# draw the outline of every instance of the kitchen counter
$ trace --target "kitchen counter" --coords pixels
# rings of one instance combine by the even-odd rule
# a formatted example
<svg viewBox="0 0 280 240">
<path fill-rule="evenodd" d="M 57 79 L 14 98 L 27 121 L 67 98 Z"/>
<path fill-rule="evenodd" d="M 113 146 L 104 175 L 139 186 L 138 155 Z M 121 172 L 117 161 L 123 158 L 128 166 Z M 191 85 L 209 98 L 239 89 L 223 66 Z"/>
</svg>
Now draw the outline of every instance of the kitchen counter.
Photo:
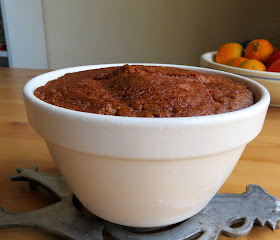
<svg viewBox="0 0 280 240">
<path fill-rule="evenodd" d="M 41 172 L 58 175 L 59 173 L 52 159 L 42 138 L 35 133 L 28 124 L 21 93 L 22 88 L 27 81 L 37 75 L 47 72 L 47 70 L 20 69 L 0 68 L 0 204 L 6 211 L 17 212 L 29 211 L 41 208 L 56 202 L 56 199 L 50 194 L 44 190 L 37 188 L 31 191 L 27 182 L 11 182 L 9 178 L 11 175 L 16 174 L 16 167 L 31 168 L 36 164 Z M 240 160 L 232 173 L 219 192 L 224 193 L 241 193 L 245 191 L 248 184 L 256 184 L 261 186 L 269 193 L 280 198 L 280 108 L 270 107 L 265 122 L 263 129 L 257 138 L 248 144 Z M 37 229 L 25 228 L 0 229 L 0 239 L 33 240 L 55 240 L 64 239 Z M 254 226 L 252 231 L 248 236 L 238 239 L 259 240 L 276 240 L 280 239 L 280 230 L 276 229 L 273 233 L 268 227 L 262 227 Z M 219 240 L 224 240 L 229 239 L 220 235 Z"/>
</svg>

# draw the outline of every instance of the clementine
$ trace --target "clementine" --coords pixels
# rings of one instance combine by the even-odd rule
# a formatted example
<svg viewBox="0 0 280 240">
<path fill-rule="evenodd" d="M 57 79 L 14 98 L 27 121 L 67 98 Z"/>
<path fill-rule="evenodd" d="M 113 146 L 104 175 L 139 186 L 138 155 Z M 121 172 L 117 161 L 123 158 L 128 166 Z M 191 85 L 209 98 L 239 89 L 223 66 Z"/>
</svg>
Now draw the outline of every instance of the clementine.
<svg viewBox="0 0 280 240">
<path fill-rule="evenodd" d="M 272 44 L 268 41 L 264 39 L 258 39 L 250 42 L 246 47 L 244 56 L 249 59 L 255 59 L 262 62 L 262 63 L 266 63 L 266 62 L 274 52 L 274 48 Z"/>
<path fill-rule="evenodd" d="M 264 71 L 266 71 L 266 69 L 265 65 L 261 62 L 257 60 L 253 59 L 250 59 L 246 60 L 241 63 L 240 63 L 238 67 L 241 68 L 253 70 Z"/>
<path fill-rule="evenodd" d="M 228 64 L 229 61 L 234 58 L 241 57 L 243 54 L 243 50 L 244 50 L 241 44 L 237 43 L 226 43 L 219 48 L 216 55 L 216 62 L 222 64 Z"/>
<path fill-rule="evenodd" d="M 238 67 L 239 64 L 249 59 L 245 58 L 246 57 L 238 57 L 236 58 L 231 59 L 228 63 L 229 66 Z"/>
</svg>

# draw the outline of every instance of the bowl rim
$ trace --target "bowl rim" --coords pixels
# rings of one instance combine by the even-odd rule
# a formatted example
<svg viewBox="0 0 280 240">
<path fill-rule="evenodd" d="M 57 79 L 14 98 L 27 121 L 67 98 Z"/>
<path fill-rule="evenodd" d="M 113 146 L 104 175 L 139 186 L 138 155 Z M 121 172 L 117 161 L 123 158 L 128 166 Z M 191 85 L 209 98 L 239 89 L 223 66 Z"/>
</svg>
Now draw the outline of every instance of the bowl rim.
<svg viewBox="0 0 280 240">
<path fill-rule="evenodd" d="M 239 74 L 239 73 L 249 78 L 252 77 L 256 78 L 272 80 L 276 81 L 280 81 L 280 73 L 276 72 L 261 71 L 246 69 L 234 67 L 231 66 L 218 63 L 216 63 L 213 59 L 213 58 L 217 53 L 217 51 L 210 51 L 212 52 L 207 52 L 201 55 L 201 60 L 209 65 L 209 67 L 216 67 L 220 70 L 230 71 L 231 72 Z"/>
<path fill-rule="evenodd" d="M 88 65 L 65 68 L 48 72 L 37 76 L 29 80 L 24 86 L 22 91 L 23 99 L 34 107 L 66 118 L 80 119 L 82 121 L 94 121 L 106 123 L 112 122 L 122 124 L 133 126 L 152 126 L 150 127 L 159 126 L 182 125 L 190 125 L 199 126 L 205 124 L 217 124 L 217 122 L 226 122 L 234 120 L 239 120 L 261 111 L 268 107 L 270 100 L 270 96 L 268 91 L 265 87 L 253 80 L 239 75 L 218 70 L 192 66 L 172 64 L 146 63 L 115 63 L 113 64 L 104 64 Z M 185 117 L 155 118 L 119 116 L 90 113 L 67 109 L 47 103 L 41 100 L 34 95 L 34 91 L 37 87 L 42 86 L 47 82 L 55 79 L 67 73 L 75 72 L 93 69 L 109 67 L 121 66 L 126 64 L 135 65 L 157 66 L 181 68 L 200 72 L 208 74 L 214 74 L 230 78 L 231 79 L 240 79 L 244 84 L 248 83 L 259 91 L 261 96 L 259 100 L 251 106 L 237 111 L 212 115 Z"/>
</svg>

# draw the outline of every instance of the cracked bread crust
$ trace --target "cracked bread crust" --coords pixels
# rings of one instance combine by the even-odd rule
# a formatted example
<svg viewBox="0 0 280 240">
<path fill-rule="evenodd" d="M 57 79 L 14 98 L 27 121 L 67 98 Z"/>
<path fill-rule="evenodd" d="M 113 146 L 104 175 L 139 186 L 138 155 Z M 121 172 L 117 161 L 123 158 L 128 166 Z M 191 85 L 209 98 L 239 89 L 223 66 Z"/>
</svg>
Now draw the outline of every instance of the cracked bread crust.
<svg viewBox="0 0 280 240">
<path fill-rule="evenodd" d="M 69 109 L 79 111 L 106 115 L 110 115 L 134 117 L 182 117 L 199 116 L 217 114 L 235 111 L 251 106 L 254 102 L 253 94 L 245 85 L 220 76 L 210 75 L 188 70 L 177 68 L 155 66 L 129 65 L 123 66 L 89 70 L 73 73 L 69 73 L 55 80 L 50 81 L 44 86 L 37 88 L 34 93 L 36 97 L 50 104 Z"/>
</svg>

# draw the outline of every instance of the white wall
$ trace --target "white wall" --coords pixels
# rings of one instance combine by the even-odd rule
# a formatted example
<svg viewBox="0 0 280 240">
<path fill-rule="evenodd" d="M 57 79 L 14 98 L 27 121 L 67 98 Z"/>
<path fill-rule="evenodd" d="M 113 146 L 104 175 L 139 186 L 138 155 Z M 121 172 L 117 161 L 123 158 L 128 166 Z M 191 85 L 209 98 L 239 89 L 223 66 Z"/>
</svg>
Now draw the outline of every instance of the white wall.
<svg viewBox="0 0 280 240">
<path fill-rule="evenodd" d="M 280 16 L 279 12 L 280 0 L 261 0 L 257 1 L 229 0 L 146 0 L 137 1 L 133 0 L 43 0 L 43 9 L 49 67 L 53 69 L 79 65 L 120 62 L 151 62 L 198 65 L 200 55 L 207 51 L 215 50 L 222 44 L 226 42 L 237 41 L 259 38 L 265 38 L 280 47 Z"/>
<path fill-rule="evenodd" d="M 15 68 L 48 68 L 47 61 L 47 55 L 45 39 L 42 8 L 42 0 L 0 0 L 1 7 L 8 53 L 9 66 Z"/>
</svg>

